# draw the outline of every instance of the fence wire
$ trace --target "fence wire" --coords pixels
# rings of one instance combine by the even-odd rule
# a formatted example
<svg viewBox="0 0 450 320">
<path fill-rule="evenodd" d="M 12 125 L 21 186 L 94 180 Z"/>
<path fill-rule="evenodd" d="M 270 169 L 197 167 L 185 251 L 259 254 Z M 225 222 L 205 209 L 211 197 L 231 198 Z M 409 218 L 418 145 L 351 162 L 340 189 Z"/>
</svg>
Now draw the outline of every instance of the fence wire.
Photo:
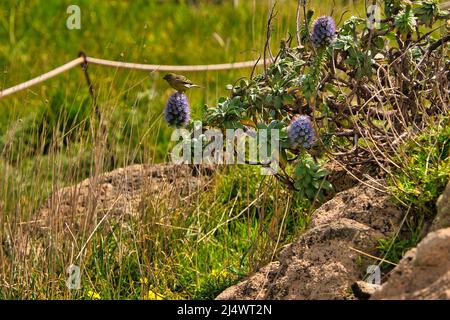
<svg viewBox="0 0 450 320">
<path fill-rule="evenodd" d="M 80 57 L 39 76 L 27 81 L 6 89 L 0 91 L 0 99 L 45 81 L 52 78 L 77 66 L 84 64 L 89 64 L 117 68 L 121 68 L 148 71 L 164 71 L 187 72 L 210 71 L 215 71 L 236 69 L 254 67 L 258 65 L 262 65 L 265 61 L 256 60 L 232 63 L 201 65 L 159 65 L 124 62 L 95 58 L 82 55 Z"/>
</svg>

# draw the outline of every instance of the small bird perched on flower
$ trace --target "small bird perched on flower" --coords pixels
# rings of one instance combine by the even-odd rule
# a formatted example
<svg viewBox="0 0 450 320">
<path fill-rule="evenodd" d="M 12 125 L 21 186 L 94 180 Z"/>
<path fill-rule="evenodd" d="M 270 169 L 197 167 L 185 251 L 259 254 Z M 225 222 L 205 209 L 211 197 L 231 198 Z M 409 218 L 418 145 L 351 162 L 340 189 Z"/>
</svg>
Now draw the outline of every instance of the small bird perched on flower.
<svg viewBox="0 0 450 320">
<path fill-rule="evenodd" d="M 179 92 L 184 92 L 189 89 L 192 88 L 198 87 L 199 88 L 200 86 L 193 84 L 191 80 L 182 75 L 178 75 L 173 73 L 168 73 L 162 78 L 165 80 L 169 83 L 170 86 Z"/>
</svg>

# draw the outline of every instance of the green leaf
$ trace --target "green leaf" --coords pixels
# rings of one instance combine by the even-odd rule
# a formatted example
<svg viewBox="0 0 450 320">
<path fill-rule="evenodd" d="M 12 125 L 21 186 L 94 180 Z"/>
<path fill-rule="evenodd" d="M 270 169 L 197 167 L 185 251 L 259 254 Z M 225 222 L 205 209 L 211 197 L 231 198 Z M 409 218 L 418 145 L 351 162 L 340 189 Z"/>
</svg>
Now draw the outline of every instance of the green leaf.
<svg viewBox="0 0 450 320">
<path fill-rule="evenodd" d="M 310 189 L 306 189 L 305 191 L 307 196 L 309 199 L 313 199 L 315 195 L 315 194 L 314 190 Z"/>
<path fill-rule="evenodd" d="M 306 174 L 306 170 L 304 166 L 299 164 L 299 166 L 298 164 L 295 171 L 295 175 L 299 178 L 301 178 Z"/>
<path fill-rule="evenodd" d="M 315 180 L 312 181 L 312 187 L 313 185 L 315 189 L 319 189 L 320 185 L 319 181 Z"/>
<path fill-rule="evenodd" d="M 329 181 L 325 180 L 322 185 L 322 188 L 325 190 L 329 191 L 333 189 L 333 187 L 331 183 Z"/>
<path fill-rule="evenodd" d="M 417 24 L 416 19 L 410 7 L 406 9 L 401 11 L 395 16 L 395 26 L 400 32 L 405 34 L 413 32 Z"/>
</svg>

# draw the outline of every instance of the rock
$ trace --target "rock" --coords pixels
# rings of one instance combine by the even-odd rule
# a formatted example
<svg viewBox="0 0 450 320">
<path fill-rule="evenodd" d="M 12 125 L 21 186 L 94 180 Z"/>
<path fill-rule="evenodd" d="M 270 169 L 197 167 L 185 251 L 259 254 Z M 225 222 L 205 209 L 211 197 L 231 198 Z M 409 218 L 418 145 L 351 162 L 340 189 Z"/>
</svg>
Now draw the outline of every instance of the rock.
<svg viewBox="0 0 450 320">
<path fill-rule="evenodd" d="M 347 191 L 337 194 L 332 200 L 325 203 L 315 211 L 309 226 L 314 227 L 318 225 L 326 224 L 344 218 L 351 219 L 357 221 L 383 233 L 391 233 L 398 224 L 398 220 L 401 215 L 401 210 L 390 202 L 390 196 L 375 189 L 364 185 L 362 185 Z"/>
<path fill-rule="evenodd" d="M 260 300 L 265 298 L 267 293 L 267 289 L 264 284 L 272 281 L 278 276 L 280 268 L 280 261 L 276 261 L 270 263 L 262 268 L 256 273 L 246 281 L 244 281 L 235 286 L 228 288 L 219 295 L 216 299 L 227 300 L 241 299 L 252 300 Z"/>
<path fill-rule="evenodd" d="M 362 277 L 368 265 L 373 264 L 372 260 L 356 252 L 352 248 L 371 254 L 376 254 L 375 249 L 378 240 L 392 234 L 398 226 L 402 217 L 402 211 L 389 201 L 389 196 L 366 185 L 358 186 L 342 192 L 316 210 L 312 218 L 311 227 L 280 253 L 277 261 L 270 263 L 240 283 L 227 289 L 219 295 L 217 299 L 355 299 L 350 286 Z"/>
<path fill-rule="evenodd" d="M 199 173 L 200 171 L 186 165 L 142 165 L 138 164 L 114 170 L 96 177 L 89 178 L 76 185 L 60 189 L 53 194 L 40 210 L 39 215 L 43 218 L 50 216 L 74 217 L 72 215 L 84 215 L 90 211 L 101 212 L 109 212 L 117 214 L 126 214 L 137 215 L 142 208 L 142 201 L 150 194 L 160 197 L 170 197 L 170 195 L 188 195 L 196 191 L 207 180 L 207 176 Z M 177 202 L 170 203 L 176 208 Z M 212 166 L 207 170 L 213 170 Z"/>
<path fill-rule="evenodd" d="M 327 192 L 325 198 L 327 200 L 331 199 L 334 195 L 343 191 L 347 190 L 356 186 L 362 181 L 366 179 L 365 176 L 376 174 L 373 170 L 373 166 L 367 165 L 360 165 L 352 166 L 351 170 L 349 168 L 345 168 L 339 163 L 335 161 L 329 161 L 324 165 L 324 169 L 328 171 L 327 179 L 333 186 L 333 192 Z M 350 174 L 349 172 L 353 172 Z"/>
<path fill-rule="evenodd" d="M 200 167 L 194 167 L 186 165 L 162 164 L 164 165 L 136 164 L 89 178 L 75 185 L 56 190 L 49 198 L 33 215 L 29 223 L 22 226 L 23 230 L 20 237 L 14 238 L 14 247 L 19 252 L 29 255 L 35 255 L 42 254 L 48 250 L 46 244 L 63 230 L 76 234 L 88 225 L 93 228 L 102 221 L 102 226 L 119 222 L 124 225 L 126 220 L 137 217 L 149 208 L 158 211 L 163 204 L 169 209 L 182 208 L 187 205 L 189 196 L 205 189 L 214 170 L 214 166 Z M 168 216 L 159 218 L 159 223 L 164 223 Z M 88 233 L 93 231 L 89 228 Z"/>
<path fill-rule="evenodd" d="M 450 299 L 450 228 L 445 228 L 429 233 L 419 244 L 416 248 L 409 250 L 401 260 L 398 266 L 391 271 L 388 281 L 378 290 L 372 295 L 371 299 Z"/>
<path fill-rule="evenodd" d="M 443 193 L 438 199 L 437 204 L 437 214 L 431 226 L 430 231 L 434 231 L 440 229 L 450 227 L 450 180 L 446 188 Z"/>
<path fill-rule="evenodd" d="M 352 291 L 356 298 L 357 298 L 361 300 L 367 300 L 373 295 L 376 290 L 380 288 L 380 285 L 374 284 L 364 281 L 358 281 L 351 285 L 351 287 Z"/>
</svg>

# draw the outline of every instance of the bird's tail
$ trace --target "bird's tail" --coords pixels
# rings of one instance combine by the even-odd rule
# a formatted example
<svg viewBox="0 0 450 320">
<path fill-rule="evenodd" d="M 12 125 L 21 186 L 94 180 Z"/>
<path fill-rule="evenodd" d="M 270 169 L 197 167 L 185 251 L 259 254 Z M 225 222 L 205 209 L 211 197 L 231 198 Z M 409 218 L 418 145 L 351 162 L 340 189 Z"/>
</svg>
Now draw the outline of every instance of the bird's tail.
<svg viewBox="0 0 450 320">
<path fill-rule="evenodd" d="M 188 87 L 191 88 L 202 88 L 204 87 L 194 84 L 189 84 Z"/>
</svg>

